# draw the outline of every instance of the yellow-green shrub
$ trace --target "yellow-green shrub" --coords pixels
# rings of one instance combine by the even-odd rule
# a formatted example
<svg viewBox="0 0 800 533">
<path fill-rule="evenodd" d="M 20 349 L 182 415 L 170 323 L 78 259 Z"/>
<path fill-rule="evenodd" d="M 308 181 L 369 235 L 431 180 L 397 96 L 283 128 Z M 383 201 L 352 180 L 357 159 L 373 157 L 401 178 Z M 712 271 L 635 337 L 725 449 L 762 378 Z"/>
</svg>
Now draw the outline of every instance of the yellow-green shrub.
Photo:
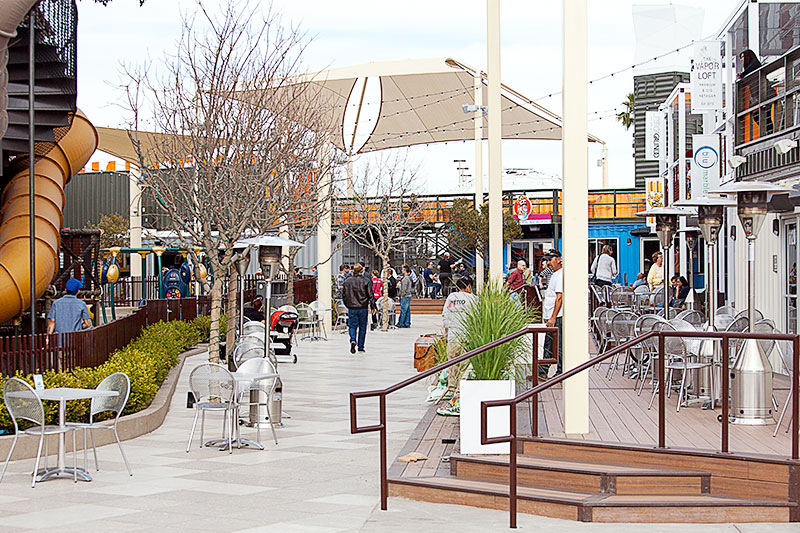
<svg viewBox="0 0 800 533">
<path fill-rule="evenodd" d="M 147 407 L 152 401 L 170 370 L 178 361 L 179 354 L 192 346 L 208 340 L 207 317 L 200 317 L 192 321 L 159 322 L 151 325 L 128 345 L 110 355 L 105 364 L 92 368 L 77 368 L 71 371 L 60 371 L 48 370 L 43 373 L 45 388 L 65 387 L 94 388 L 107 376 L 116 372 L 123 372 L 128 375 L 131 383 L 130 396 L 123 414 L 134 413 Z M 70 421 L 88 421 L 90 401 L 67 401 L 66 419 Z M 58 424 L 58 402 L 44 402 L 47 424 Z M 0 407 L 0 428 L 13 429 L 13 424 L 3 403 Z M 17 376 L 33 385 L 32 375 L 24 376 L 18 372 Z M 0 383 L 1 392 L 4 383 Z"/>
</svg>

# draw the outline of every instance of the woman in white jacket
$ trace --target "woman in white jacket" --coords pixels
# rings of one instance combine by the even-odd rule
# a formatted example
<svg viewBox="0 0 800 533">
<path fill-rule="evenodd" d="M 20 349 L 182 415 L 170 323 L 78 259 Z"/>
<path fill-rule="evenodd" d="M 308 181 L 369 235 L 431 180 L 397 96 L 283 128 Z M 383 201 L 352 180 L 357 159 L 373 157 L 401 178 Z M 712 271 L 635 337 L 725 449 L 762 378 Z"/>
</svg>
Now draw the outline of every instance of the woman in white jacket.
<svg viewBox="0 0 800 533">
<path fill-rule="evenodd" d="M 616 262 L 612 256 L 613 250 L 610 245 L 605 245 L 600 255 L 596 257 L 591 267 L 591 272 L 594 277 L 596 286 L 611 286 L 618 273 Z"/>
</svg>

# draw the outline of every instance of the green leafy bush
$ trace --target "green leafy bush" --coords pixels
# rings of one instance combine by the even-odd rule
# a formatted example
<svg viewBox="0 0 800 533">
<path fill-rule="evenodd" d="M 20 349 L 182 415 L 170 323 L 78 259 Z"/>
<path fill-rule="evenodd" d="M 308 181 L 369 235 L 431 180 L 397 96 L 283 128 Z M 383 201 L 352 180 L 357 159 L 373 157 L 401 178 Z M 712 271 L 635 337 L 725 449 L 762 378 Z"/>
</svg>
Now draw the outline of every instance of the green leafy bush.
<svg viewBox="0 0 800 533">
<path fill-rule="evenodd" d="M 112 354 L 104 364 L 93 368 L 77 368 L 71 371 L 47 371 L 42 374 L 46 388 L 63 387 L 94 388 L 107 376 L 116 372 L 123 372 L 128 375 L 131 383 L 130 397 L 123 414 L 135 413 L 149 406 L 171 368 L 177 364 L 179 354 L 198 343 L 208 341 L 208 318 L 202 316 L 192 321 L 182 321 L 160 322 L 152 324 L 128 345 Z M 66 419 L 72 421 L 88 421 L 90 400 L 67 402 Z M 48 425 L 58 423 L 58 402 L 43 402 Z M 0 407 L 0 428 L 13 429 L 13 424 L 3 403 Z M 32 375 L 16 375 L 33 385 Z M 0 383 L 1 392 L 4 383 Z"/>
</svg>

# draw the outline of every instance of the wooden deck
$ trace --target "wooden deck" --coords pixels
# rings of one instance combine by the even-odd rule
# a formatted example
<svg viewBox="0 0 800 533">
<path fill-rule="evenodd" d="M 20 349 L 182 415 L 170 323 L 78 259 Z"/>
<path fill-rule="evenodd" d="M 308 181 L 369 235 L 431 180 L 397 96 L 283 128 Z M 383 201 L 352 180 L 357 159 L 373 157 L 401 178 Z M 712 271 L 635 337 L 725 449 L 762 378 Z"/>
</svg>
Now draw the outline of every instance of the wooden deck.
<svg viewBox="0 0 800 533">
<path fill-rule="evenodd" d="M 640 397 L 633 388 L 634 381 L 616 372 L 611 380 L 606 379 L 606 366 L 599 371 L 590 370 L 590 433 L 585 435 L 565 435 L 563 431 L 562 387 L 558 385 L 545 391 L 539 401 L 539 435 L 607 443 L 656 446 L 658 422 L 657 399 L 652 409 L 648 410 L 651 392 L 647 383 Z M 459 418 L 435 415 L 436 405 L 432 405 L 419 424 L 399 456 L 416 451 L 424 454 L 430 459 L 413 463 L 395 462 L 390 469 L 390 477 L 411 477 L 450 476 L 450 468 L 446 458 L 458 451 Z M 702 451 L 719 452 L 721 443 L 721 423 L 717 418 L 721 413 L 721 407 L 716 405 L 715 410 L 703 410 L 698 402 L 676 412 L 677 393 L 673 393 L 666 403 L 666 430 L 667 446 Z M 730 425 L 729 444 L 730 452 L 788 458 L 791 452 L 791 434 L 786 432 L 787 420 L 784 420 L 777 437 L 771 436 L 776 425 L 762 426 Z M 788 395 L 789 377 L 775 376 L 774 392 L 781 409 Z M 530 416 L 528 404 L 518 406 L 518 424 L 521 435 L 530 435 Z"/>
</svg>

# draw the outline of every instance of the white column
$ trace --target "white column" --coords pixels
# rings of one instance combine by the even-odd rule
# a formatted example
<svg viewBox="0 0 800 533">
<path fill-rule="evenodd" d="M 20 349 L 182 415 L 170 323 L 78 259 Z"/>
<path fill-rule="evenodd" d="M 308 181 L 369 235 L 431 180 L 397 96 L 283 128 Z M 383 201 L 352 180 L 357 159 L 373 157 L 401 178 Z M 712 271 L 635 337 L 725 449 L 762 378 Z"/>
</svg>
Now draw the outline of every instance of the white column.
<svg viewBox="0 0 800 533">
<path fill-rule="evenodd" d="M 131 165 L 129 173 L 129 196 L 130 200 L 129 207 L 129 248 L 142 248 L 142 203 L 141 199 L 143 190 L 139 187 L 138 182 L 141 176 L 141 170 L 137 167 Z M 129 254 L 130 260 L 131 276 L 142 276 L 143 270 L 142 257 L 138 254 Z"/>
<path fill-rule="evenodd" d="M 756 0 L 751 0 L 747 7 L 748 17 L 748 40 L 747 47 L 754 52 L 756 56 L 760 58 L 760 34 L 759 13 L 760 3 Z"/>
<path fill-rule="evenodd" d="M 322 208 L 323 214 L 320 218 L 317 227 L 317 271 L 318 275 L 317 284 L 317 298 L 324 307 L 330 307 L 332 295 L 331 278 L 331 221 L 332 217 L 330 191 L 331 177 L 323 176 L 321 182 L 319 194 L 324 200 Z M 323 318 L 324 324 L 330 324 L 330 313 L 326 313 Z M 329 157 L 329 150 L 323 150 L 324 157 Z M 321 168 L 329 168 L 327 161 Z"/>
<path fill-rule="evenodd" d="M 686 183 L 687 173 L 686 164 L 689 160 L 686 157 L 687 145 L 686 139 L 687 135 L 686 126 L 686 93 L 684 89 L 680 89 L 678 96 L 678 139 L 679 151 L 678 155 L 679 167 L 678 199 L 682 200 L 686 198 Z M 686 233 L 679 233 L 679 243 L 677 247 L 671 246 L 670 251 L 679 257 L 679 266 L 677 271 L 673 268 L 674 262 L 670 264 L 670 270 L 673 275 L 678 274 L 684 276 L 687 274 L 687 263 L 685 258 L 688 251 L 686 245 Z M 679 229 L 686 227 L 686 217 L 679 217 Z M 669 201 L 664 205 L 671 205 L 673 202 L 673 196 L 669 196 Z M 670 288 L 670 280 L 665 280 L 665 287 Z"/>
<path fill-rule="evenodd" d="M 475 113 L 474 124 L 475 156 L 475 165 L 474 169 L 475 183 L 475 209 L 478 210 L 483 201 L 483 146 L 482 142 L 483 132 L 483 113 L 481 109 L 483 98 L 482 99 L 483 88 L 482 77 L 479 75 L 474 78 L 474 103 L 478 108 Z M 484 278 L 484 264 L 482 255 L 485 251 L 481 250 L 481 253 L 476 253 L 475 281 L 477 290 L 482 289 Z"/>
<path fill-rule="evenodd" d="M 586 294 L 588 255 L 588 151 L 587 132 L 588 94 L 587 0 L 564 0 L 563 67 L 563 150 L 562 154 L 563 182 L 563 286 L 563 369 L 567 371 L 589 360 L 588 316 L 589 312 Z M 589 373 L 584 371 L 564 382 L 564 431 L 568 434 L 584 434 L 589 432 Z"/>
<path fill-rule="evenodd" d="M 502 232 L 502 134 L 501 130 L 502 120 L 501 97 L 500 48 L 500 0 L 487 0 L 487 31 L 488 129 L 489 213 L 489 269 L 490 279 L 495 282 L 502 282 L 503 277 Z"/>
</svg>

